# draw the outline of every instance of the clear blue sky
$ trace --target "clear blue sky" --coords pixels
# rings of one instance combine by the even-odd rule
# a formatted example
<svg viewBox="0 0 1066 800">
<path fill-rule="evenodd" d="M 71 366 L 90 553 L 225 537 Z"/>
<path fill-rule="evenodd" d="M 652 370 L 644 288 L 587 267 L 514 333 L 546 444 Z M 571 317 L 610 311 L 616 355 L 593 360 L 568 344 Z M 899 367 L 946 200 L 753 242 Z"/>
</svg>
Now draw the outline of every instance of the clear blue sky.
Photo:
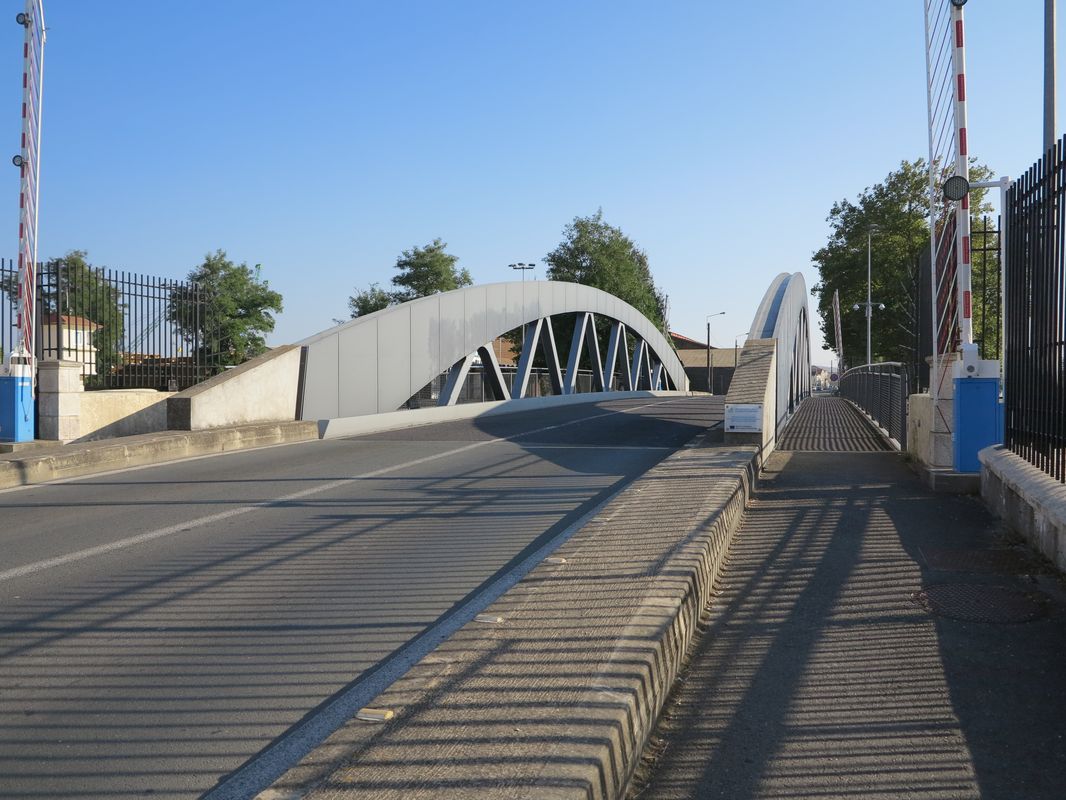
<svg viewBox="0 0 1066 800">
<path fill-rule="evenodd" d="M 478 283 L 512 279 L 507 263 L 543 259 L 572 217 L 599 209 L 647 251 L 656 280 L 670 296 L 671 328 L 702 340 L 707 313 L 728 311 L 713 321 L 713 343 L 732 346 L 734 334 L 747 330 L 762 293 L 777 272 L 803 270 L 809 287 L 818 280 L 809 256 L 825 242 L 830 205 L 882 179 L 903 159 L 927 155 L 922 1 L 822 0 L 815 2 L 482 2 L 349 2 L 48 0 L 40 234 L 42 258 L 84 248 L 96 264 L 166 276 L 182 277 L 209 251 L 222 247 L 236 260 L 263 264 L 263 275 L 285 298 L 272 344 L 297 340 L 347 316 L 346 299 L 354 288 L 389 280 L 399 251 L 441 236 Z M 976 0 L 967 5 L 971 150 L 1000 174 L 1018 175 L 1036 159 L 1041 148 L 1042 0 Z M 6 132 L 10 153 L 18 152 L 21 30 L 12 19 L 23 3 L 9 0 L 6 40 Z M 17 179 L 13 166 L 6 181 L 9 256 L 16 252 Z"/>
</svg>

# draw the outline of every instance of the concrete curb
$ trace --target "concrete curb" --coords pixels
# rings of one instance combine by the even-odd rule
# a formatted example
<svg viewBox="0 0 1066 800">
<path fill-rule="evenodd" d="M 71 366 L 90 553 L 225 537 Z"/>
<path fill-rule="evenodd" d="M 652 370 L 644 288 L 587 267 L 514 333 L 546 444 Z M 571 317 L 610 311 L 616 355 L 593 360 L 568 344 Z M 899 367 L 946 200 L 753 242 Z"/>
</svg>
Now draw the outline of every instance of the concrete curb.
<svg viewBox="0 0 1066 800">
<path fill-rule="evenodd" d="M 756 448 L 709 446 L 699 441 L 673 454 L 622 491 L 589 522 L 503 596 L 410 669 L 370 704 L 379 717 L 392 711 L 391 721 L 350 720 L 263 793 L 257 800 L 378 798 L 513 797 L 608 799 L 622 796 L 682 665 L 748 499 L 756 472 Z"/>
<path fill-rule="evenodd" d="M 473 403 L 452 406 L 415 409 L 322 420 L 318 421 L 320 436 L 325 439 L 336 438 L 399 430 L 444 422 L 530 411 L 563 406 L 643 398 L 696 396 L 704 393 L 674 391 L 635 391 L 631 392 L 587 393 Z"/>
<path fill-rule="evenodd" d="M 42 452 L 32 451 L 23 455 L 17 454 L 0 458 L 0 490 L 131 467 L 148 465 L 192 457 L 286 443 L 315 440 L 319 438 L 317 422 L 302 422 L 263 423 L 198 431 L 172 431 L 60 446 Z"/>
</svg>

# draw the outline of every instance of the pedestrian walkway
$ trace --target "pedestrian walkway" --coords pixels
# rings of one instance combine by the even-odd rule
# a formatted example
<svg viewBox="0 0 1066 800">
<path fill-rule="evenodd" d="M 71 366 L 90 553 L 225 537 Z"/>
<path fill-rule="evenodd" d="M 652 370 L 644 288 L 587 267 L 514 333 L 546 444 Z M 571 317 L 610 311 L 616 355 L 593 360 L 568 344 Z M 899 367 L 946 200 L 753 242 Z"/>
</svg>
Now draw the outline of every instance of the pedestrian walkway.
<svg viewBox="0 0 1066 800">
<path fill-rule="evenodd" d="M 852 404 L 839 397 L 813 397 L 804 401 L 787 426 L 780 439 L 778 449 L 792 451 L 844 452 L 878 452 L 890 449 L 883 439 Z"/>
<path fill-rule="evenodd" d="M 929 493 L 894 452 L 777 452 L 768 460 L 763 477 L 733 542 L 715 601 L 685 673 L 667 706 L 629 795 L 643 799 L 722 798 L 737 800 L 780 798 L 991 798 L 1039 800 L 1064 797 L 1066 770 L 1066 604 L 1060 578 L 1028 550 L 1009 538 L 976 498 Z M 781 442 L 814 450 L 818 438 L 808 431 L 846 429 L 853 423 L 833 421 L 830 414 L 847 404 L 829 398 L 807 400 Z M 850 449 L 846 435 L 823 440 L 824 449 Z M 850 443 L 858 451 L 873 433 L 868 424 Z"/>
</svg>

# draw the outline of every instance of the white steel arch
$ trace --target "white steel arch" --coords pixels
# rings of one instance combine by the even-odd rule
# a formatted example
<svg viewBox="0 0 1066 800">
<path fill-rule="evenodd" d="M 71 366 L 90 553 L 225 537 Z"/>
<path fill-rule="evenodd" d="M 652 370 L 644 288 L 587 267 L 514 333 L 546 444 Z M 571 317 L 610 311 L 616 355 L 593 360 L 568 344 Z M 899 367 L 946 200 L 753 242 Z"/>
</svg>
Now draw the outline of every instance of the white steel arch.
<svg viewBox="0 0 1066 800">
<path fill-rule="evenodd" d="M 796 408 L 801 400 L 810 394 L 811 370 L 808 297 L 804 279 L 800 272 L 791 274 L 781 273 L 772 282 L 760 304 L 749 332 L 749 339 L 777 339 L 777 377 L 776 420 L 778 427 Z"/>
<path fill-rule="evenodd" d="M 543 351 L 556 393 L 574 394 L 581 354 L 592 366 L 594 388 L 602 391 L 618 372 L 626 389 L 689 388 L 684 368 L 664 335 L 637 309 L 609 293 L 580 284 L 546 281 L 481 284 L 410 301 L 344 323 L 298 343 L 305 349 L 302 379 L 302 419 L 330 419 L 394 411 L 437 376 L 447 371 L 449 376 L 441 395 L 441 404 L 452 404 L 476 356 L 480 358 L 487 379 L 497 399 L 511 399 L 491 345 L 500 336 L 525 324 L 525 342 L 514 385 L 516 398 L 524 396 L 536 348 Z M 550 317 L 574 313 L 576 322 L 567 366 L 559 364 Z M 613 324 L 605 358 L 602 362 L 594 325 L 596 318 L 610 319 Z"/>
</svg>

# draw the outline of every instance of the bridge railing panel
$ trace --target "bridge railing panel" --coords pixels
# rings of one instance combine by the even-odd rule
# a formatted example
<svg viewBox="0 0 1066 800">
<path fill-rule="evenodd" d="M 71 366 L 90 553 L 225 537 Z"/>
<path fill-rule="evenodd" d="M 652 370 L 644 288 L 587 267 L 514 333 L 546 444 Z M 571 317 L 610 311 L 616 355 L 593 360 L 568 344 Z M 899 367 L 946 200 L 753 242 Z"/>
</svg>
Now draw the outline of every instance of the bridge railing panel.
<svg viewBox="0 0 1066 800">
<path fill-rule="evenodd" d="M 906 366 L 895 361 L 855 367 L 845 372 L 839 383 L 840 395 L 851 401 L 861 409 L 893 438 L 902 449 L 906 449 L 907 421 L 907 400 L 909 396 L 910 378 Z"/>
</svg>

